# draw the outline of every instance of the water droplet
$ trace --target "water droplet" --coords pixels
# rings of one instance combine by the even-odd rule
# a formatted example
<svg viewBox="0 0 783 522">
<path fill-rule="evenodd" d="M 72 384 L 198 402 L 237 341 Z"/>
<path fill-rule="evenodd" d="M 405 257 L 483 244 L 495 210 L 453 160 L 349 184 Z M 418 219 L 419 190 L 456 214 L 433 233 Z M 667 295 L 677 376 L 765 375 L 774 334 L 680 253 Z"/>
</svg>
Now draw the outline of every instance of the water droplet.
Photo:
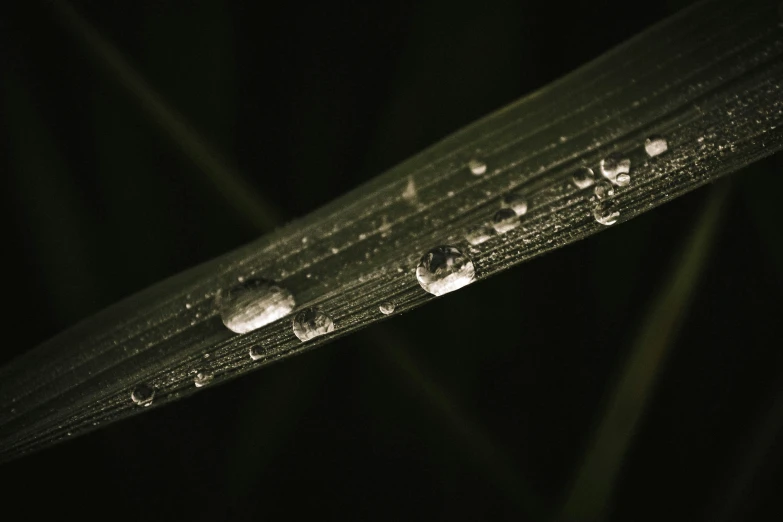
<svg viewBox="0 0 783 522">
<path fill-rule="evenodd" d="M 478 245 L 490 239 L 492 234 L 492 231 L 487 225 L 481 224 L 472 227 L 467 230 L 465 238 L 472 245 Z"/>
<path fill-rule="evenodd" d="M 615 181 L 618 186 L 627 186 L 630 182 L 631 178 L 629 174 L 623 173 L 619 174 L 618 174 Z"/>
<path fill-rule="evenodd" d="M 249 355 L 253 361 L 261 359 L 264 355 L 262 346 L 258 345 L 255 345 L 249 349 Z"/>
<path fill-rule="evenodd" d="M 205 372 L 198 372 L 194 379 L 194 383 L 196 387 L 204 387 L 212 381 L 214 377 L 211 373 Z"/>
<path fill-rule="evenodd" d="M 595 182 L 595 178 L 594 173 L 592 169 L 588 167 L 580 167 L 574 172 L 572 176 L 572 180 L 575 186 L 582 189 L 592 186 Z"/>
<path fill-rule="evenodd" d="M 289 291 L 272 281 L 264 279 L 251 279 L 230 289 L 219 297 L 218 305 L 224 326 L 237 333 L 244 333 L 252 331 L 288 315 L 295 306 L 295 299 Z"/>
<path fill-rule="evenodd" d="M 471 172 L 475 175 L 481 175 L 485 173 L 487 168 L 486 164 L 484 162 L 477 159 L 473 159 L 468 162 L 468 166 Z"/>
<path fill-rule="evenodd" d="M 339 251 L 336 247 L 332 247 L 331 250 L 332 254 L 338 254 L 339 252 Z"/>
<path fill-rule="evenodd" d="M 308 237 L 305 236 L 304 238 L 303 236 L 301 240 L 302 244 L 306 244 L 308 241 Z"/>
<path fill-rule="evenodd" d="M 382 314 L 387 315 L 394 313 L 395 307 L 394 303 L 389 302 L 385 302 L 385 303 L 380 304 L 379 309 Z"/>
<path fill-rule="evenodd" d="M 512 193 L 505 196 L 504 197 L 500 205 L 505 208 L 510 208 L 518 216 L 522 216 L 526 214 L 528 207 L 527 200 L 519 194 Z"/>
<path fill-rule="evenodd" d="M 503 208 L 495 213 L 492 220 L 492 225 L 495 231 L 499 234 L 503 234 L 517 227 L 520 223 L 518 216 L 511 208 Z"/>
<path fill-rule="evenodd" d="M 616 207 L 617 207 L 615 200 L 609 199 L 597 203 L 593 210 L 593 216 L 598 223 L 608 226 L 614 224 L 619 216 L 619 212 Z"/>
<path fill-rule="evenodd" d="M 131 394 L 131 398 L 134 403 L 139 406 L 146 407 L 150 406 L 152 403 L 154 398 L 155 392 L 154 388 L 146 384 L 140 384 L 134 388 Z"/>
<path fill-rule="evenodd" d="M 615 193 L 613 185 L 607 181 L 600 181 L 595 185 L 594 192 L 598 199 L 606 199 L 612 197 Z"/>
<path fill-rule="evenodd" d="M 618 184 L 617 179 L 618 175 L 623 174 L 629 174 L 630 170 L 630 159 L 622 157 L 616 154 L 610 154 L 605 159 L 601 160 L 600 165 L 601 174 L 607 179 L 613 183 Z"/>
<path fill-rule="evenodd" d="M 186 309 L 191 309 L 192 307 L 193 306 L 189 303 L 186 303 L 185 305 Z"/>
<path fill-rule="evenodd" d="M 439 246 L 428 251 L 421 259 L 416 271 L 416 277 L 421 287 L 426 291 L 434 295 L 439 296 L 461 288 L 471 283 L 475 277 L 475 271 L 473 263 L 469 257 L 453 246 Z M 512 210 L 507 210 L 513 214 Z"/>
<path fill-rule="evenodd" d="M 648 155 L 652 157 L 662 154 L 668 150 L 668 144 L 666 139 L 660 136 L 655 135 L 650 137 L 645 140 L 645 150 Z"/>
<path fill-rule="evenodd" d="M 328 333 L 334 331 L 334 326 L 332 318 L 316 307 L 312 307 L 303 310 L 296 314 L 292 324 L 294 334 L 303 342 Z"/>
</svg>

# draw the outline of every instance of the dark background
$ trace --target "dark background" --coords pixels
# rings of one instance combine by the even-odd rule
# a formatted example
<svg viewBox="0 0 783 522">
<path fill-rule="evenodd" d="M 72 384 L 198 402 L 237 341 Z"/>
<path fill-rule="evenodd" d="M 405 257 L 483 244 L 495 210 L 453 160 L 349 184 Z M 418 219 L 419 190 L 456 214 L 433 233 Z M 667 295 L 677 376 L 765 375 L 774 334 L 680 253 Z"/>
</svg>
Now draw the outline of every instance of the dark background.
<svg viewBox="0 0 783 522">
<path fill-rule="evenodd" d="M 365 520 L 436 520 L 539 519 L 559 506 L 646 310 L 677 264 L 681 245 L 710 192 L 706 188 L 602 233 L 377 326 L 246 377 L 0 467 L 3 518 L 145 520 L 295 519 L 310 516 Z M 476 119 L 552 81 L 682 8 L 684 2 L 547 2 L 526 0 L 465 3 L 436 0 L 317 4 L 212 1 L 81 1 L 73 4 L 115 44 L 136 70 L 287 219 L 305 214 Z M 65 27 L 47 1 L 17 2 L 0 15 L 3 201 L 6 314 L 0 364 L 102 308 L 157 281 L 249 241 L 263 233 L 249 224 Z M 780 155 L 736 174 L 714 249 L 623 466 L 609 520 L 772 520 L 780 516 L 783 486 L 780 406 L 783 361 L 779 330 L 783 284 L 783 244 L 779 230 Z M 391 335 L 403 358 L 392 358 L 372 342 L 376 335 Z"/>
</svg>

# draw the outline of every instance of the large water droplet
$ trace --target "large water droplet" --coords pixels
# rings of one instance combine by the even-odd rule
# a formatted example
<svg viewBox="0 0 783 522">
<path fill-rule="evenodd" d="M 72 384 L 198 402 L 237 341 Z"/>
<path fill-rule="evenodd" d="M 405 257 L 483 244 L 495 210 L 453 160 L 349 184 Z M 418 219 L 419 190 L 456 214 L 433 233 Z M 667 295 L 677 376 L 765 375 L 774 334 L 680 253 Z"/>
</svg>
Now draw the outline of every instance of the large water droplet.
<svg viewBox="0 0 783 522">
<path fill-rule="evenodd" d="M 434 295 L 439 296 L 461 288 L 471 283 L 475 277 L 475 271 L 473 263 L 469 257 L 453 246 L 439 246 L 428 251 L 421 259 L 416 271 L 416 277 L 421 287 L 426 291 Z M 507 210 L 513 214 L 512 210 Z"/>
<path fill-rule="evenodd" d="M 146 384 L 140 384 L 134 388 L 131 394 L 131 398 L 134 403 L 139 406 L 146 407 L 150 406 L 152 403 L 154 398 L 155 392 L 154 388 Z"/>
<path fill-rule="evenodd" d="M 389 302 L 385 302 L 385 303 L 380 304 L 379 309 L 382 314 L 387 315 L 394 313 L 395 307 L 394 303 Z"/>
<path fill-rule="evenodd" d="M 492 234 L 492 230 L 486 225 L 482 224 L 480 225 L 476 225 L 468 229 L 465 237 L 468 242 L 472 245 L 478 245 L 490 239 Z"/>
<path fill-rule="evenodd" d="M 303 342 L 328 333 L 334 331 L 334 326 L 332 318 L 316 307 L 312 307 L 303 310 L 296 314 L 292 323 L 293 333 Z"/>
<path fill-rule="evenodd" d="M 487 168 L 486 163 L 477 159 L 473 159 L 468 162 L 468 166 L 471 172 L 475 175 L 483 175 L 486 171 Z"/>
<path fill-rule="evenodd" d="M 214 379 L 214 375 L 205 371 L 197 373 L 194 379 L 194 383 L 196 387 L 203 387 L 210 383 Z"/>
<path fill-rule="evenodd" d="M 600 165 L 601 174 L 610 181 L 615 184 L 620 184 L 617 179 L 618 175 L 625 174 L 629 174 L 630 170 L 630 159 L 622 157 L 617 154 L 610 154 L 605 159 L 601 160 Z M 630 175 L 627 179 L 623 177 L 626 185 L 630 180 Z"/>
<path fill-rule="evenodd" d="M 597 203 L 593 210 L 593 216 L 598 223 L 608 226 L 616 223 L 619 213 L 615 200 L 609 199 Z"/>
<path fill-rule="evenodd" d="M 259 278 L 253 278 L 233 287 L 219 296 L 218 306 L 222 320 L 225 326 L 237 333 L 246 333 L 264 326 L 289 314 L 296 304 L 293 296 L 287 289 L 272 281 Z"/>
<path fill-rule="evenodd" d="M 527 200 L 519 194 L 512 193 L 512 194 L 505 195 L 500 205 L 505 208 L 509 208 L 514 211 L 517 216 L 522 216 L 527 213 L 528 207 Z"/>
<path fill-rule="evenodd" d="M 580 167 L 574 172 L 572 176 L 572 180 L 575 186 L 581 189 L 589 187 L 595 183 L 595 178 L 593 170 L 588 167 Z"/>
<path fill-rule="evenodd" d="M 668 150 L 668 144 L 666 139 L 660 136 L 655 135 L 650 137 L 645 140 L 645 150 L 647 154 L 651 157 L 653 157 L 663 153 Z"/>
<path fill-rule="evenodd" d="M 600 181 L 595 185 L 594 192 L 598 199 L 606 199 L 612 197 L 615 193 L 613 185 L 607 181 Z"/>
<path fill-rule="evenodd" d="M 495 231 L 499 234 L 503 234 L 519 226 L 520 222 L 519 218 L 513 210 L 509 208 L 504 208 L 495 213 L 492 220 L 492 225 Z"/>
</svg>

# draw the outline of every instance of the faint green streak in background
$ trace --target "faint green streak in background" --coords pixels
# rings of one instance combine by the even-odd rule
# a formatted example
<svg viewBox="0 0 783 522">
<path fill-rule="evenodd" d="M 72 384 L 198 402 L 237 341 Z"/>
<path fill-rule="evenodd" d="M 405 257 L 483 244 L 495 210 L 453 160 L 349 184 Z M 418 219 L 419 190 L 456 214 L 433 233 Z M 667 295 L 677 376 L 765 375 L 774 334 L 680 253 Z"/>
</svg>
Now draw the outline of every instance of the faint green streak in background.
<svg viewBox="0 0 783 522">
<path fill-rule="evenodd" d="M 248 220 L 261 230 L 270 230 L 279 219 L 279 212 L 269 204 L 258 197 L 252 187 L 203 139 L 192 129 L 182 116 L 169 106 L 157 92 L 135 71 L 114 46 L 102 37 L 94 27 L 65 2 L 57 1 L 53 3 L 67 28 L 75 34 L 95 56 L 103 67 L 116 76 L 119 82 L 138 102 L 145 111 L 172 139 L 189 159 L 208 176 L 210 180 L 223 196 Z"/>
<path fill-rule="evenodd" d="M 624 458 L 654 387 L 655 381 L 668 350 L 672 346 L 707 259 L 717 232 L 722 209 L 729 192 L 728 181 L 716 184 L 692 235 L 686 241 L 682 253 L 676 260 L 676 266 L 659 294 L 654 300 L 648 315 L 631 348 L 627 361 L 587 450 L 561 513 L 560 520 L 577 521 L 594 521 L 606 514 Z"/>
<path fill-rule="evenodd" d="M 9 142 L 11 172 L 9 176 L 10 190 L 22 198 L 18 211 L 28 224 L 24 248 L 35 251 L 31 257 L 39 263 L 47 279 L 45 284 L 54 303 L 53 311 L 63 328 L 91 311 L 100 294 L 99 286 L 93 275 L 96 269 L 87 261 L 93 259 L 84 236 L 94 230 L 87 213 L 83 197 L 75 188 L 64 155 L 27 88 L 12 72 L 6 71 L 3 81 L 4 114 L 8 124 L 16 130 Z"/>
</svg>

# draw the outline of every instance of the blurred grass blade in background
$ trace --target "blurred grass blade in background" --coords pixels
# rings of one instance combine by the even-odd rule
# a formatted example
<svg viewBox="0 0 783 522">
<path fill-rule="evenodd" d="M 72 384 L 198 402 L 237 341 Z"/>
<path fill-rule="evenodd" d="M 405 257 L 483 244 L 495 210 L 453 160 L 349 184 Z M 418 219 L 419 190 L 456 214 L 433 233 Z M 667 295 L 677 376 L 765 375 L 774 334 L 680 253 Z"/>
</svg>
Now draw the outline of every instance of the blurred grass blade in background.
<svg viewBox="0 0 783 522">
<path fill-rule="evenodd" d="M 186 122 L 185 118 L 168 105 L 165 101 L 124 58 L 120 52 L 107 40 L 65 0 L 55 0 L 51 2 L 63 23 L 106 70 L 116 76 L 117 80 L 132 96 L 146 113 L 199 169 L 205 174 L 227 201 L 246 219 L 260 230 L 270 230 L 280 219 L 278 210 L 269 202 L 258 196 L 253 188 Z"/>
<path fill-rule="evenodd" d="M 674 342 L 679 326 L 687 316 L 688 306 L 699 281 L 699 277 L 710 254 L 714 239 L 719 231 L 721 212 L 729 193 L 729 182 L 721 182 L 715 186 L 704 210 L 691 235 L 686 241 L 683 251 L 676 259 L 670 276 L 655 299 L 629 352 L 627 361 L 606 405 L 605 411 L 590 442 L 585 456 L 563 508 L 560 521 L 594 521 L 605 516 L 627 451 L 654 388 L 657 377 L 665 363 L 667 352 Z"/>
</svg>

